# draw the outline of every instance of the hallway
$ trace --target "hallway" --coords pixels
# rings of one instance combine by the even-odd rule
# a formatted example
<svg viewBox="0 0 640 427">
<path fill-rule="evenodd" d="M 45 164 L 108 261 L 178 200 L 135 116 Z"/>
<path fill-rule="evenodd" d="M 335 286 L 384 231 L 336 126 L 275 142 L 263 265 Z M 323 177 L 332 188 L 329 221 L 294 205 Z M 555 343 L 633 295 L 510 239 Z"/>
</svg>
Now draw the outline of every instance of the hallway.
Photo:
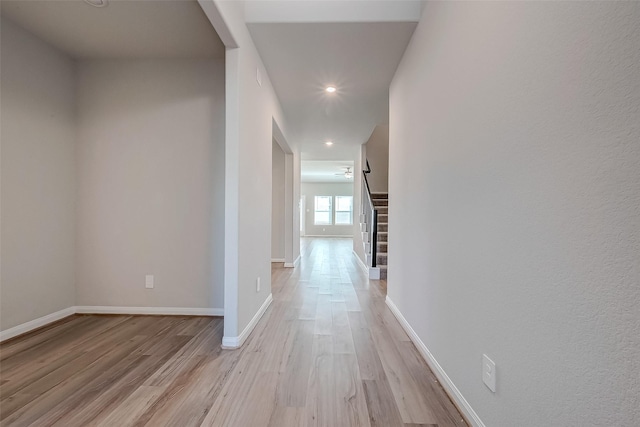
<svg viewBox="0 0 640 427">
<path fill-rule="evenodd" d="M 272 278 L 273 302 L 244 346 L 236 351 L 221 350 L 222 323 L 220 318 L 173 316 L 73 316 L 39 331 L 2 344 L 0 354 L 3 381 L 0 395 L 0 425 L 119 426 L 308 426 L 464 426 L 461 417 L 385 304 L 385 282 L 367 280 L 352 253 L 352 239 L 306 238 L 302 240 L 302 261 L 295 270 L 274 264 Z"/>
<path fill-rule="evenodd" d="M 352 240 L 339 238 L 302 238 L 301 243 L 302 262 L 297 269 L 273 268 L 272 287 L 274 303 L 248 342 L 245 351 L 258 352 L 261 366 L 251 367 L 269 379 L 257 384 L 269 390 L 255 393 L 266 397 L 264 405 L 273 418 L 270 425 L 375 426 L 423 425 L 444 427 L 465 425 L 461 417 L 385 303 L 386 281 L 368 281 L 352 253 Z M 261 425 L 260 414 L 246 412 L 247 419 L 237 425 Z M 239 397 L 245 394 L 238 390 Z"/>
</svg>

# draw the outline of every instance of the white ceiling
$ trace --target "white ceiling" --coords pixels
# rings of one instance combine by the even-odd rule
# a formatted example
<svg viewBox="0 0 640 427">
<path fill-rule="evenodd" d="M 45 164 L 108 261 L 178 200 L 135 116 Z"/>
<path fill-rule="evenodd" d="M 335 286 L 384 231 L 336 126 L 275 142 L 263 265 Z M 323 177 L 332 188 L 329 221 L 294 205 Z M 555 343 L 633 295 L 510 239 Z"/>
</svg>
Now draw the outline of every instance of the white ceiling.
<svg viewBox="0 0 640 427">
<path fill-rule="evenodd" d="M 388 123 L 388 88 L 400 60 L 416 26 L 416 22 L 358 22 L 354 23 L 249 23 L 248 27 L 267 69 L 288 121 L 288 126 L 305 159 L 334 158 L 354 158 L 354 147 L 366 142 L 376 125 Z M 338 90 L 333 95 L 323 91 L 327 85 L 335 85 Z M 325 140 L 332 140 L 334 144 L 329 152 L 324 144 Z"/>
<path fill-rule="evenodd" d="M 345 178 L 344 174 L 348 166 L 354 174 L 354 161 L 329 161 L 301 160 L 301 182 L 318 182 L 353 183 L 353 178 L 349 179 Z"/>
<path fill-rule="evenodd" d="M 419 2 L 358 0 L 306 1 L 279 1 L 245 2 L 246 12 L 253 21 L 247 24 L 264 62 L 285 112 L 292 142 L 301 147 L 302 159 L 355 159 L 360 144 L 365 143 L 376 125 L 388 123 L 388 87 L 416 25 L 419 14 Z M 121 58 L 224 57 L 224 47 L 196 0 L 110 0 L 106 8 L 95 8 L 79 0 L 0 0 L 1 14 L 73 57 L 84 59 Z M 339 88 L 335 94 L 328 94 L 323 90 L 329 83 Z M 331 148 L 323 144 L 328 140 L 335 142 Z"/>
<path fill-rule="evenodd" d="M 245 0 L 244 5 L 245 21 L 252 23 L 274 23 L 347 22 L 417 22 L 420 18 L 424 4 L 423 0 Z"/>
<path fill-rule="evenodd" d="M 99 8 L 91 6 L 80 0 L 1 0 L 1 14 L 74 58 L 87 59 L 153 58 L 224 58 L 224 46 L 196 0 L 166 0 L 162 1 L 146 0 L 110 0 L 107 7 Z"/>
</svg>

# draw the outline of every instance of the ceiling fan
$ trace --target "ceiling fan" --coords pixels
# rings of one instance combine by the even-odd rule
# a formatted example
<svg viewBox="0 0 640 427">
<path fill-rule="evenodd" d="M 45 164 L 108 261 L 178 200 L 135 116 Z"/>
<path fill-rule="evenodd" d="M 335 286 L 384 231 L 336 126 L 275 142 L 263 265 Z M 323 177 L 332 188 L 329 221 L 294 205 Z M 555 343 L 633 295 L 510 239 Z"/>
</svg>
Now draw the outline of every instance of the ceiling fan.
<svg viewBox="0 0 640 427">
<path fill-rule="evenodd" d="M 347 179 L 352 179 L 353 177 L 353 172 L 351 171 L 351 167 L 345 167 L 346 171 L 343 173 L 336 173 L 335 176 L 343 176 Z"/>
</svg>

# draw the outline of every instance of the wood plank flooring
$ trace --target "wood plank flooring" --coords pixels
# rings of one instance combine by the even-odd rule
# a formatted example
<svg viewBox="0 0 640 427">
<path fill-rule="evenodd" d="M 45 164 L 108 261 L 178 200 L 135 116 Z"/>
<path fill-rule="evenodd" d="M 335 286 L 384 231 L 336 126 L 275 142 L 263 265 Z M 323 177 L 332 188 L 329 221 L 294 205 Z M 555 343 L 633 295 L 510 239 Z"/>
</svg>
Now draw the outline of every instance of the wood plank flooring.
<svg viewBox="0 0 640 427">
<path fill-rule="evenodd" d="M 352 255 L 350 239 L 319 239 L 303 239 L 301 265 L 293 270 L 274 264 L 272 275 L 273 303 L 243 347 L 234 351 L 220 349 L 224 323 L 221 318 L 166 316 L 73 316 L 43 329 L 0 345 L 0 426 L 322 426 L 465 426 L 464 421 L 385 304 L 386 281 L 368 281 Z"/>
</svg>

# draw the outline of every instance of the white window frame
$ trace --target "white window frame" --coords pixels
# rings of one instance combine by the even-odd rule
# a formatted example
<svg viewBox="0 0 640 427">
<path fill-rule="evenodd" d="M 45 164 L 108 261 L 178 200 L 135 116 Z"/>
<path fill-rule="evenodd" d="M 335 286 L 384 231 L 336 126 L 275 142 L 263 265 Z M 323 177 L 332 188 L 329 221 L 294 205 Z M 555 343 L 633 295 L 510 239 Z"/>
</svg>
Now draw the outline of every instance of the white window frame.
<svg viewBox="0 0 640 427">
<path fill-rule="evenodd" d="M 353 225 L 353 196 L 344 195 L 342 196 L 335 196 L 334 222 L 335 225 Z M 339 205 L 338 198 L 350 198 L 350 210 L 338 210 Z M 338 213 L 346 213 L 347 211 L 349 214 L 349 223 L 342 222 L 338 223 Z"/>
<path fill-rule="evenodd" d="M 333 225 L 333 196 L 316 195 L 314 198 L 314 225 Z M 326 198 L 329 202 L 329 206 L 328 210 L 318 210 L 318 200 L 321 198 Z M 318 212 L 323 213 L 328 213 L 328 222 L 318 221 L 317 216 Z"/>
</svg>

